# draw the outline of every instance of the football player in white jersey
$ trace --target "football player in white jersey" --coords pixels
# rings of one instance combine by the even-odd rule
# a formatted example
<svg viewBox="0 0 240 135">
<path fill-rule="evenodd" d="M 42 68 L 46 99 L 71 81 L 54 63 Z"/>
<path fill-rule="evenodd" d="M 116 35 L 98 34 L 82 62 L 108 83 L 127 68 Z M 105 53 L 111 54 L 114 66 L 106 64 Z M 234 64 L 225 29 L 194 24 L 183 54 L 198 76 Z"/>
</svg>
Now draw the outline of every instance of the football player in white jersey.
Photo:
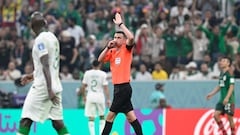
<svg viewBox="0 0 240 135">
<path fill-rule="evenodd" d="M 86 71 L 83 78 L 81 88 L 79 93 L 77 94 L 83 94 L 86 100 L 85 107 L 85 116 L 89 118 L 88 127 L 89 125 L 89 130 L 91 135 L 95 135 L 95 127 L 94 120 L 96 116 L 99 116 L 100 118 L 100 123 L 99 134 L 101 133 L 104 127 L 105 123 L 104 117 L 105 109 L 105 97 L 106 96 L 107 105 L 109 108 L 110 104 L 110 99 L 108 86 L 107 75 L 105 72 L 100 70 L 101 64 L 96 60 L 95 59 L 92 63 L 92 69 Z M 85 93 L 87 93 L 86 95 L 85 97 Z M 104 97 L 104 92 L 105 94 L 105 96 Z"/>
<path fill-rule="evenodd" d="M 22 77 L 21 84 L 24 85 L 32 81 L 34 81 L 29 91 L 24 103 L 21 117 L 20 124 L 17 135 L 28 135 L 32 124 L 32 122 L 43 122 L 47 119 L 52 120 L 52 124 L 55 129 L 59 135 L 69 135 L 68 131 L 63 122 L 62 105 L 62 86 L 59 77 L 59 44 L 58 40 L 53 33 L 46 31 L 45 27 L 47 23 L 43 16 L 40 12 L 34 12 L 31 16 L 31 27 L 33 31 L 36 35 L 35 41 L 32 50 L 32 55 L 34 67 L 34 71 L 32 74 L 28 74 Z"/>
</svg>

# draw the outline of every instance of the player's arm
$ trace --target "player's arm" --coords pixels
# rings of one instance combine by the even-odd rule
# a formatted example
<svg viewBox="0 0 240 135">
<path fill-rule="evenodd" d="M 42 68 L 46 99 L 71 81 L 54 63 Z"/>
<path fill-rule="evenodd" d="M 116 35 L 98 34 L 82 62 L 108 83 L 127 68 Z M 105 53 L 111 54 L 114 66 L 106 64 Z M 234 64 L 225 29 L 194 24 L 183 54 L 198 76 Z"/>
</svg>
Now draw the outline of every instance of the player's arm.
<svg viewBox="0 0 240 135">
<path fill-rule="evenodd" d="M 55 94 L 52 90 L 52 89 L 51 85 L 52 87 L 51 76 L 49 66 L 49 58 L 48 54 L 46 54 L 40 57 L 40 61 L 43 67 L 43 70 L 42 68 L 44 75 L 44 76 L 46 80 L 48 93 L 49 95 L 49 99 L 51 99 L 54 104 L 55 104 L 59 103 L 59 99 L 55 96 Z"/>
<path fill-rule="evenodd" d="M 85 93 L 87 85 L 83 83 L 82 84 L 79 91 L 78 92 L 78 96 L 83 95 L 81 96 L 85 96 Z"/>
<path fill-rule="evenodd" d="M 208 100 L 212 98 L 212 96 L 213 96 L 220 90 L 220 86 L 216 86 L 214 90 L 209 93 L 206 97 L 207 100 L 208 98 Z"/>
<path fill-rule="evenodd" d="M 234 90 L 234 84 L 235 80 L 233 76 L 233 71 L 231 71 L 233 70 L 229 71 L 230 75 L 229 81 L 230 85 L 228 91 L 228 92 L 223 102 L 223 104 L 227 104 L 229 100 L 229 99 L 231 96 Z"/>
<path fill-rule="evenodd" d="M 120 14 L 118 13 L 115 14 L 115 19 L 113 19 L 114 23 L 120 27 L 126 35 L 127 37 L 126 45 L 127 44 L 129 46 L 133 46 L 134 44 L 134 36 L 132 32 L 127 28 L 123 22 L 123 21 Z"/>
<path fill-rule="evenodd" d="M 83 83 L 82 83 L 81 87 L 78 93 L 79 97 L 81 95 L 83 98 L 85 103 L 86 101 L 86 90 L 87 84 Z"/>
<path fill-rule="evenodd" d="M 111 103 L 109 91 L 108 85 L 104 85 L 104 90 L 107 101 L 107 106 L 110 107 L 110 103 Z"/>
</svg>

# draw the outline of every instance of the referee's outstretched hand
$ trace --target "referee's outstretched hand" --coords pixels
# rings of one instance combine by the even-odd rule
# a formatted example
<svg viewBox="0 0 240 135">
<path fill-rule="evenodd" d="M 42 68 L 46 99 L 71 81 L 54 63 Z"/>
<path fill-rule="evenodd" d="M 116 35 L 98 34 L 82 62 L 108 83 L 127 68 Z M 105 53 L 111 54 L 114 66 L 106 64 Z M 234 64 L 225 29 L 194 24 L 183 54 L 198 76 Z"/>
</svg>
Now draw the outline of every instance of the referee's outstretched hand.
<svg viewBox="0 0 240 135">
<path fill-rule="evenodd" d="M 115 15 L 115 19 L 114 17 L 113 21 L 116 25 L 120 25 L 118 24 L 122 23 L 122 19 L 120 13 L 116 13 Z"/>
</svg>

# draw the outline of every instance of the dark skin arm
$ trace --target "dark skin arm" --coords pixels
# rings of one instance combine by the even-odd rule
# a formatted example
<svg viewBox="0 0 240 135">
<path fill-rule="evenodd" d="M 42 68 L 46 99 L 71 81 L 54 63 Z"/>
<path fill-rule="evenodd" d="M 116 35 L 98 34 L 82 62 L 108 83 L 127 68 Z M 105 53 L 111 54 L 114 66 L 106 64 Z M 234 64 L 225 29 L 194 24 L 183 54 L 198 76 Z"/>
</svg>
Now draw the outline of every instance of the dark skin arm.
<svg viewBox="0 0 240 135">
<path fill-rule="evenodd" d="M 52 87 L 51 76 L 49 67 L 48 54 L 43 56 L 40 58 L 41 63 L 43 66 L 43 72 L 46 80 L 48 93 L 49 95 L 49 99 L 54 103 L 52 104 L 57 104 L 61 101 L 60 100 L 55 94 L 53 91 L 51 85 Z"/>
</svg>

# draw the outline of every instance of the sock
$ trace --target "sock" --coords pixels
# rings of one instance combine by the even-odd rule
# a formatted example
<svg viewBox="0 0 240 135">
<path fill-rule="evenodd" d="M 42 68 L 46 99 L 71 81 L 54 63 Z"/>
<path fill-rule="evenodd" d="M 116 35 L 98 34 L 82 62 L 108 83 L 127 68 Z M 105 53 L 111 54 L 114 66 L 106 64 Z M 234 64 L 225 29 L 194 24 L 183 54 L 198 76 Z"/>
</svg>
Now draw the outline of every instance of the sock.
<svg viewBox="0 0 240 135">
<path fill-rule="evenodd" d="M 102 133 L 103 130 L 105 125 L 105 120 L 104 119 L 100 119 L 100 124 L 99 133 Z"/>
<path fill-rule="evenodd" d="M 58 132 L 58 135 L 68 135 L 69 133 L 66 127 L 61 128 Z"/>
<path fill-rule="evenodd" d="M 220 130 L 222 131 L 223 135 L 227 134 L 226 133 L 226 129 L 225 131 L 222 121 L 220 120 L 221 121 L 217 122 L 217 126 L 218 125 Z"/>
<path fill-rule="evenodd" d="M 235 127 L 234 127 L 232 128 L 231 129 L 231 135 L 235 135 Z"/>
<path fill-rule="evenodd" d="M 110 122 L 106 121 L 102 134 L 103 135 L 109 135 L 111 131 L 113 123 L 114 122 Z"/>
<path fill-rule="evenodd" d="M 30 129 L 31 128 L 27 127 L 20 126 L 18 130 L 18 133 L 16 134 L 21 135 L 28 135 L 30 130 Z"/>
<path fill-rule="evenodd" d="M 88 125 L 89 127 L 90 135 L 95 135 L 95 128 L 94 121 L 89 120 Z"/>
<path fill-rule="evenodd" d="M 130 123 L 134 129 L 136 134 L 137 135 L 143 135 L 142 130 L 142 128 L 138 120 L 137 119 L 135 120 L 134 121 Z"/>
</svg>

